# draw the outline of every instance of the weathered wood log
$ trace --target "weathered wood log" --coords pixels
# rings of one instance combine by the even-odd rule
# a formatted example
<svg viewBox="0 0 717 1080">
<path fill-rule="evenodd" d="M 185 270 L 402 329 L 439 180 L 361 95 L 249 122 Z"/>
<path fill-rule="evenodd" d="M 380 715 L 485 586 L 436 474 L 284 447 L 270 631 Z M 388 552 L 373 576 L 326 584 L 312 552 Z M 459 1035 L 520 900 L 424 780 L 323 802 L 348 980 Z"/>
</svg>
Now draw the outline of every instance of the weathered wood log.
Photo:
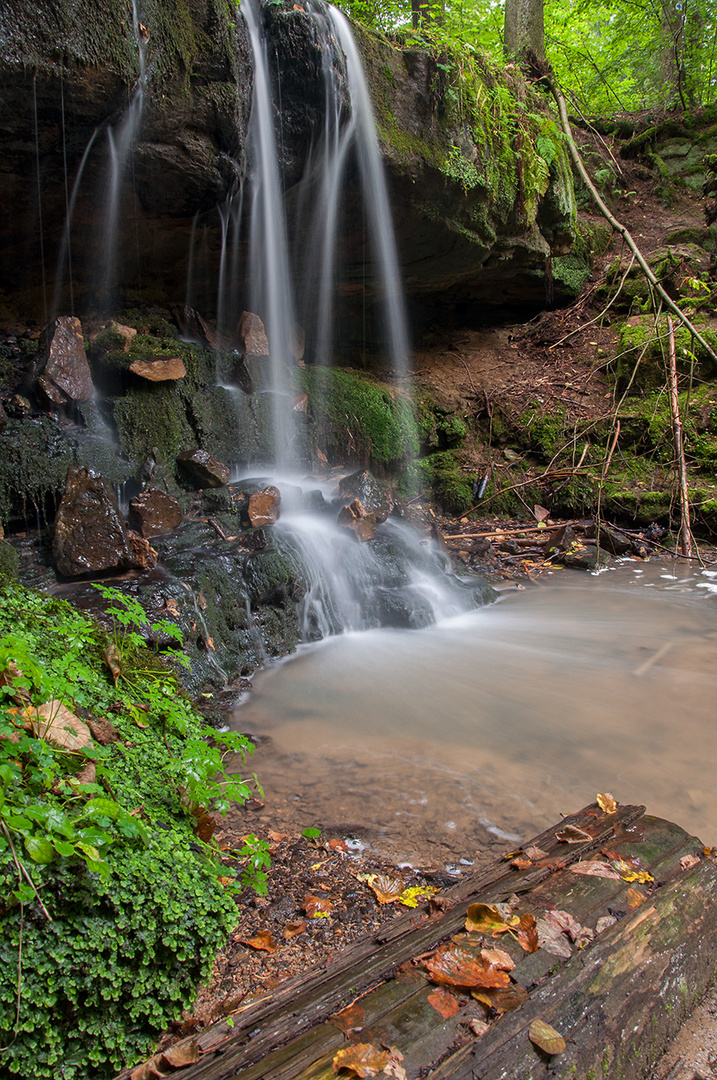
<svg viewBox="0 0 717 1080">
<path fill-rule="evenodd" d="M 363 1012 L 358 1040 L 398 1048 L 408 1076 L 430 1075 L 433 1080 L 533 1080 L 546 1076 L 603 1076 L 611 1080 L 642 1080 L 687 1013 L 707 987 L 717 954 L 717 869 L 712 858 L 705 858 L 698 841 L 670 823 L 644 816 L 642 807 L 622 807 L 609 816 L 594 805 L 565 821 L 589 832 L 592 839 L 571 845 L 556 840 L 557 825 L 532 841 L 549 856 L 522 870 L 504 860 L 447 891 L 455 906 L 439 915 L 413 914 L 398 919 L 346 951 L 339 960 L 283 985 L 273 999 L 234 1014 L 234 1030 L 222 1022 L 200 1035 L 201 1061 L 180 1071 L 182 1080 L 330 1080 L 335 1053 L 348 1044 L 332 1014 L 358 998 Z M 428 999 L 436 988 L 422 964 L 411 963 L 458 933 L 463 948 L 475 951 L 492 942 L 463 931 L 468 905 L 477 900 L 494 905 L 516 895 L 520 910 L 540 917 L 552 908 L 566 910 L 582 925 L 595 929 L 599 918 L 611 912 L 623 917 L 582 949 L 560 959 L 543 947 L 528 955 L 508 934 L 499 941 L 517 963 L 511 977 L 528 995 L 518 1010 L 494 1021 L 483 1038 L 477 1041 L 467 1023 L 485 1015 L 485 1007 L 457 990 L 455 1014 L 443 1019 Z M 638 885 L 619 877 L 586 876 L 571 869 L 600 850 L 608 852 L 599 861 L 637 859 L 656 881 Z M 550 1059 L 527 1038 L 530 1024 L 536 1017 L 547 1021 L 568 1039 L 566 1052 Z"/>
</svg>

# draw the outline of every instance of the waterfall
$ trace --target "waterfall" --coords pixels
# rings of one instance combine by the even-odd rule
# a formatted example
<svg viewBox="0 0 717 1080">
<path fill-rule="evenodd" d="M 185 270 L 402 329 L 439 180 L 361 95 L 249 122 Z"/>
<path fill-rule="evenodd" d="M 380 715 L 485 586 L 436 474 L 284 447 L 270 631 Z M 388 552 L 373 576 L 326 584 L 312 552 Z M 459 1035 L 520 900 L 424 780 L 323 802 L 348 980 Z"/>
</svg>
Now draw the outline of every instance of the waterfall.
<svg viewBox="0 0 717 1080">
<path fill-rule="evenodd" d="M 146 64 L 147 32 L 139 20 L 137 0 L 132 0 L 132 24 L 134 39 L 137 46 L 139 66 L 139 76 L 129 106 L 118 123 L 108 129 L 109 159 L 109 180 L 97 278 L 99 289 L 99 303 L 108 314 L 114 305 L 115 298 L 118 227 L 122 188 L 139 130 L 143 110 L 146 79 Z"/>
<path fill-rule="evenodd" d="M 299 259 L 301 281 L 292 281 L 288 223 L 278 149 L 279 137 L 268 50 L 258 0 L 243 0 L 241 9 L 247 23 L 254 64 L 254 88 L 250 129 L 252 151 L 250 177 L 252 192 L 249 241 L 250 307 L 263 318 L 269 342 L 270 377 L 263 388 L 272 394 L 275 431 L 274 463 L 281 468 L 292 464 L 291 370 L 295 337 L 297 299 L 300 295 L 304 328 L 309 331 L 308 351 L 319 364 L 331 363 L 337 300 L 335 283 L 342 196 L 350 160 L 356 162 L 363 190 L 364 211 L 375 255 L 379 290 L 383 303 L 387 352 L 391 369 L 398 378 L 408 373 L 409 346 L 401 282 L 387 189 L 369 94 L 360 57 L 348 20 L 323 0 L 310 0 L 306 14 L 314 20 L 320 49 L 325 96 L 323 128 L 312 151 L 298 200 L 310 222 L 303 229 L 308 239 Z M 220 278 L 224 278 L 225 243 L 223 239 Z"/>
</svg>

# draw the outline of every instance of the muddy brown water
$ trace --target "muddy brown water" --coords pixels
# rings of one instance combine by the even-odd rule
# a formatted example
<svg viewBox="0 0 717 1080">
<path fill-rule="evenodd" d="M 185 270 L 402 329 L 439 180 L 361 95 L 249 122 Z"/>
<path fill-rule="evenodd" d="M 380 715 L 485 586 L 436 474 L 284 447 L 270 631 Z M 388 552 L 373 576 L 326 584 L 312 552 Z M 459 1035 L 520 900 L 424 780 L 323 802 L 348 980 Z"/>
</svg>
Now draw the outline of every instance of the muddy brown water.
<svg viewBox="0 0 717 1080">
<path fill-rule="evenodd" d="M 497 604 L 420 631 L 379 630 L 344 635 L 304 648 L 295 656 L 260 673 L 253 693 L 236 714 L 236 728 L 262 737 L 251 765 L 265 789 L 266 804 L 259 816 L 275 826 L 318 826 L 409 862 L 443 864 L 457 872 L 470 865 L 477 848 L 514 846 L 595 799 L 596 792 L 612 792 L 619 802 L 645 803 L 649 812 L 671 819 L 712 845 L 717 838 L 717 570 L 632 561 L 597 575 L 559 570 L 522 590 L 506 589 Z"/>
</svg>

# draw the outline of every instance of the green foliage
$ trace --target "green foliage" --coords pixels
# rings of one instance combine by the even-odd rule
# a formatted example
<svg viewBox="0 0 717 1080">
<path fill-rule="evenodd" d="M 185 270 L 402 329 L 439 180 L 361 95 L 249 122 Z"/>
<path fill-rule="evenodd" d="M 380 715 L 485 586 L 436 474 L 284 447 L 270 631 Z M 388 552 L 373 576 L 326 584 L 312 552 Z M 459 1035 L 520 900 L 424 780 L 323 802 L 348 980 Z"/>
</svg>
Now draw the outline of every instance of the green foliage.
<svg viewBox="0 0 717 1080">
<path fill-rule="evenodd" d="M 242 762 L 252 746 L 241 735 L 206 731 L 182 694 L 172 672 L 147 650 L 138 631 L 148 621 L 136 601 L 104 589 L 114 627 L 114 641 L 69 605 L 15 585 L 0 590 L 0 1037 L 4 1075 L 55 1078 L 109 1077 L 148 1052 L 158 1031 L 189 1006 L 199 981 L 208 975 L 216 950 L 237 918 L 232 892 L 219 882 L 220 865 L 210 842 L 200 840 L 195 831 L 210 811 L 223 811 L 249 794 L 248 784 L 230 770 L 237 754 Z M 89 721 L 111 717 L 116 737 L 70 752 L 39 736 L 43 728 L 31 725 L 38 704 L 55 700 Z M 248 885 L 265 889 L 266 847 L 251 837 L 235 855 L 245 867 L 234 891 Z M 122 666 L 114 686 L 102 656 L 117 647 Z M 91 763 L 97 772 L 94 780 L 78 775 Z M 158 624 L 161 631 L 176 639 L 176 628 Z"/>
<path fill-rule="evenodd" d="M 426 487 L 428 487 L 436 501 L 449 513 L 458 514 L 463 513 L 473 505 L 473 484 L 476 476 L 467 474 L 463 469 L 459 459 L 454 451 L 449 450 L 432 454 L 422 459 L 419 463 Z"/>
</svg>

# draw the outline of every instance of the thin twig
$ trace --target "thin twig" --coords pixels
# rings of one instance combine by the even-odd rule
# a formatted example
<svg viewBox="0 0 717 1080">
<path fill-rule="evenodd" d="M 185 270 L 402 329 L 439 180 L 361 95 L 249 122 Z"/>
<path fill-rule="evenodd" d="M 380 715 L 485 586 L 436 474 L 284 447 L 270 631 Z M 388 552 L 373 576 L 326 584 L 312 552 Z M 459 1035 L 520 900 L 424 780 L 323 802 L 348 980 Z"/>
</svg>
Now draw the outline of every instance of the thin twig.
<svg viewBox="0 0 717 1080">
<path fill-rule="evenodd" d="M 38 903 L 43 913 L 48 921 L 53 921 L 43 902 L 35 885 L 22 862 L 18 859 L 8 830 L 6 826 L 5 822 L 0 822 L 11 850 L 15 864 L 21 876 L 24 876 L 34 893 Z"/>
<path fill-rule="evenodd" d="M 693 556 L 693 539 L 691 530 L 687 472 L 679 405 L 676 363 L 676 355 L 674 333 L 672 320 L 668 314 L 667 319 L 669 338 L 669 352 L 667 370 L 675 451 L 679 473 L 681 518 L 680 533 L 681 551 L 684 556 L 689 557 Z"/>
</svg>

